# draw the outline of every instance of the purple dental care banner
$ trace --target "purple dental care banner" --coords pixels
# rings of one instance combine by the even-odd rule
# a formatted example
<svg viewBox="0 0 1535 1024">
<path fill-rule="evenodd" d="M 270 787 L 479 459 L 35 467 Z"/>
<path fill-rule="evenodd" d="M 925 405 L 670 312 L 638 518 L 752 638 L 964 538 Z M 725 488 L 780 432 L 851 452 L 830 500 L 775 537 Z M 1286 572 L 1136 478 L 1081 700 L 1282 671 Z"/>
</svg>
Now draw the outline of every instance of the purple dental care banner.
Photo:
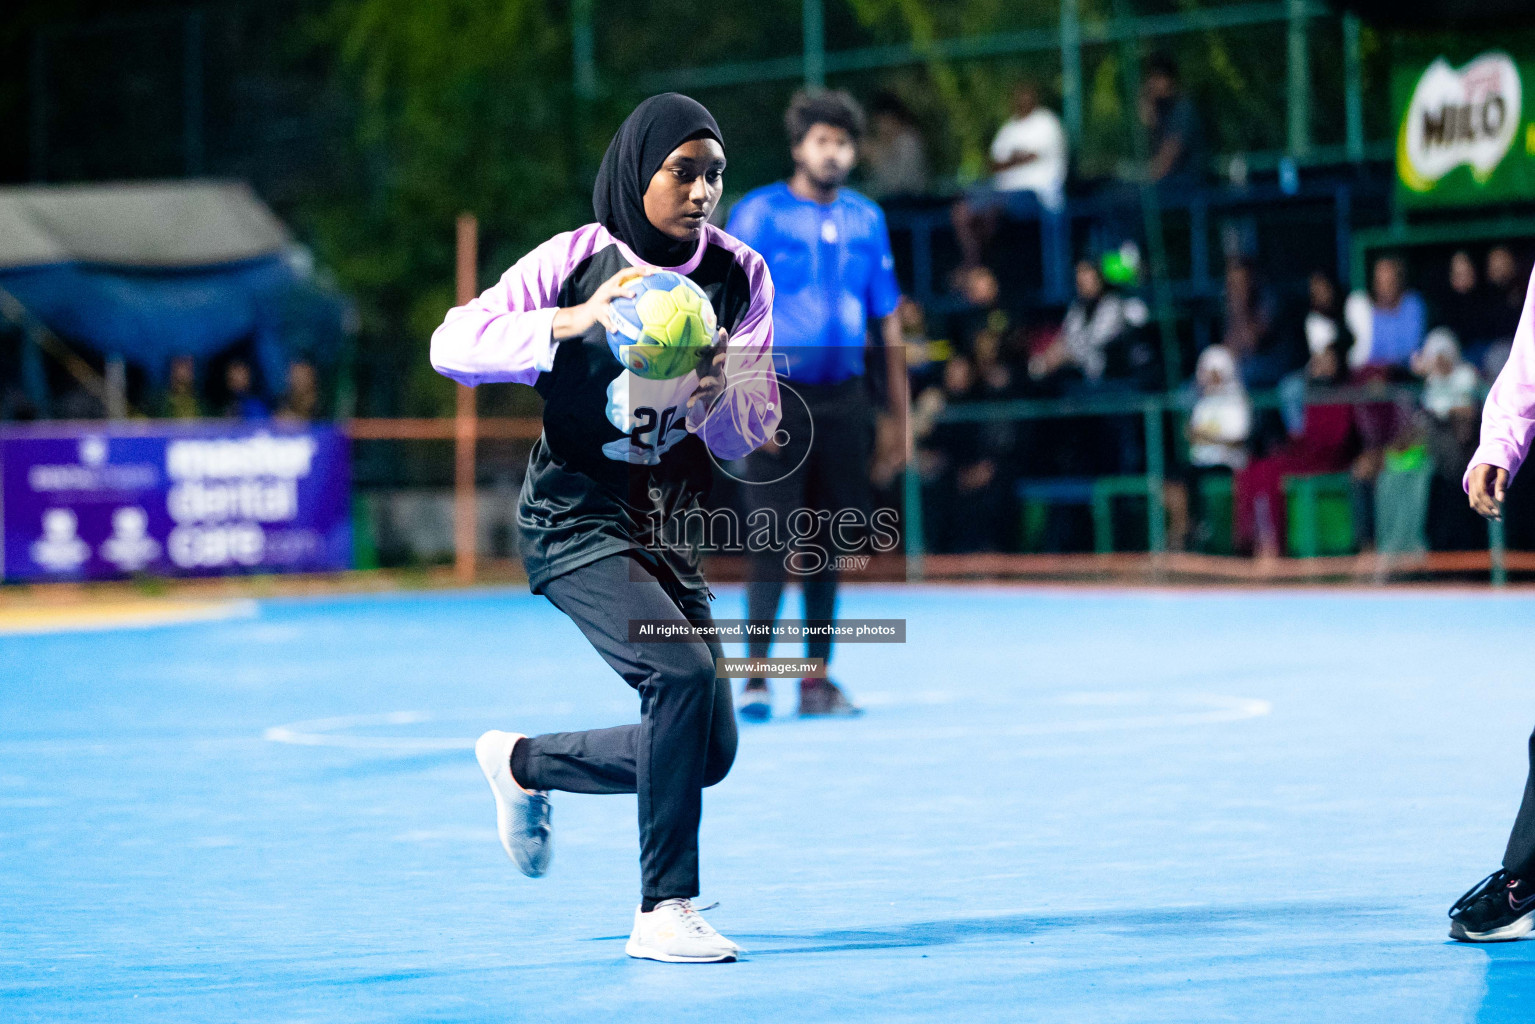
<svg viewBox="0 0 1535 1024">
<path fill-rule="evenodd" d="M 0 518 L 3 530 L 0 573 L 6 581 L 29 582 L 119 578 L 135 574 L 174 575 L 342 570 L 350 567 L 349 452 L 347 436 L 330 426 L 265 421 L 257 423 L 71 423 L 13 427 L 0 431 Z"/>
</svg>

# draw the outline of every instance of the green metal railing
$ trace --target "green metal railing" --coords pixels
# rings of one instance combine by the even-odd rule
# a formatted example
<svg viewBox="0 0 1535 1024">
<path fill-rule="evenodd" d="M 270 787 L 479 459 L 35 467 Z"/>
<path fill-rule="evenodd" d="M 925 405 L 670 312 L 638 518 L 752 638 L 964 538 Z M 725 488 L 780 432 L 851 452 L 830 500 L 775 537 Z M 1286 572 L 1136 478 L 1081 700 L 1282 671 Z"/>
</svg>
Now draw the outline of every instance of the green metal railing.
<svg viewBox="0 0 1535 1024">
<path fill-rule="evenodd" d="M 1497 218 L 1469 220 L 1459 218 L 1449 221 L 1412 225 L 1400 220 L 1386 227 L 1355 230 L 1350 241 L 1351 279 L 1358 286 L 1369 280 L 1366 274 L 1366 265 L 1369 253 L 1385 249 L 1400 250 L 1433 245 L 1465 245 L 1473 243 L 1535 238 L 1535 217 L 1504 216 Z"/>
<path fill-rule="evenodd" d="M 1145 449 L 1145 493 L 1148 511 L 1148 549 L 1153 555 L 1167 552 L 1163 493 L 1168 463 L 1164 427 L 1167 416 L 1186 416 L 1198 399 L 1190 393 L 1133 396 L 1030 399 L 967 402 L 949 406 L 935 420 L 942 423 L 1015 421 L 1138 415 L 1142 418 Z M 1304 400 L 1307 405 L 1328 404 L 1369 405 L 1388 403 L 1416 406 L 1422 390 L 1411 385 L 1378 385 L 1374 386 L 1309 389 Z M 925 548 L 922 518 L 922 483 L 916 466 L 907 465 L 903 481 L 905 548 L 909 579 L 923 579 Z M 1502 586 L 1506 581 L 1503 523 L 1489 523 L 1489 549 L 1492 555 L 1491 574 L 1493 585 Z M 1288 404 L 1277 391 L 1262 391 L 1250 395 L 1254 410 L 1274 410 Z"/>
<path fill-rule="evenodd" d="M 1081 142 L 1084 119 L 1083 47 L 1106 44 L 1132 44 L 1141 40 L 1253 26 L 1280 25 L 1286 26 L 1286 155 L 1298 160 L 1313 158 L 1311 131 L 1312 84 L 1310 42 L 1314 21 L 1335 19 L 1329 8 L 1315 0 L 1277 0 L 1189 10 L 1167 14 L 1131 15 L 1118 4 L 1113 18 L 1083 20 L 1079 0 L 1062 0 L 1057 26 L 909 43 L 826 51 L 824 35 L 824 0 L 802 0 L 801 52 L 774 58 L 670 69 L 641 75 L 634 81 L 643 91 L 705 89 L 801 79 L 808 86 L 823 86 L 827 75 L 941 62 L 1056 52 L 1061 57 L 1063 122 L 1073 143 Z M 1360 23 L 1352 14 L 1336 21 L 1341 33 L 1344 91 L 1345 155 L 1354 162 L 1365 159 L 1363 88 L 1360 72 Z M 593 42 L 594 0 L 577 0 L 573 8 L 573 61 L 577 95 L 592 95 L 598 79 L 598 59 Z"/>
</svg>

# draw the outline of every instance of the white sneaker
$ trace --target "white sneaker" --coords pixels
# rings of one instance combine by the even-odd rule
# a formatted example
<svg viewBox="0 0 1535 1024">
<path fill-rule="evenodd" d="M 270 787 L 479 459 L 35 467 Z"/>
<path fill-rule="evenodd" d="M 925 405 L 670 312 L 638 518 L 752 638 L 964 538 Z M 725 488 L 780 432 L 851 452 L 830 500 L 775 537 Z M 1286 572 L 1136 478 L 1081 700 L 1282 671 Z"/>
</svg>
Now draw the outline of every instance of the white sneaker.
<svg viewBox="0 0 1535 1024">
<path fill-rule="evenodd" d="M 633 931 L 626 945 L 626 952 L 630 957 L 677 963 L 735 962 L 742 948 L 718 933 L 692 905 L 688 898 L 661 900 L 649 914 L 637 909 Z"/>
<path fill-rule="evenodd" d="M 551 806 L 547 792 L 524 790 L 511 775 L 509 759 L 514 745 L 524 735 L 492 730 L 481 735 L 475 746 L 476 758 L 490 786 L 496 802 L 498 832 L 503 847 L 522 872 L 531 877 L 541 877 L 547 870 L 552 854 Z"/>
</svg>

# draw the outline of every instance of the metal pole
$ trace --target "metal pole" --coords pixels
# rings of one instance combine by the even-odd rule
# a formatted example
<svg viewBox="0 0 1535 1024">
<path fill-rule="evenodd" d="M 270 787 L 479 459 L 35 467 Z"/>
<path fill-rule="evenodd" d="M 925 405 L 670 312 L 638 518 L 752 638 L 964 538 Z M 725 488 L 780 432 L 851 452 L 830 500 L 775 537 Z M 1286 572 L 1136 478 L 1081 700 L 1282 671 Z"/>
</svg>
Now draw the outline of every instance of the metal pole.
<svg viewBox="0 0 1535 1024">
<path fill-rule="evenodd" d="M 1149 144 L 1146 131 L 1138 116 L 1141 85 L 1137 41 L 1130 29 L 1134 22 L 1126 0 L 1114 0 L 1114 26 L 1120 37 L 1120 55 L 1126 112 L 1130 119 L 1133 154 L 1143 173 L 1139 195 L 1147 246 L 1154 314 L 1157 318 L 1164 368 L 1165 388 L 1170 391 L 1177 387 L 1181 376 L 1181 357 L 1168 273 L 1163 219 L 1157 185 L 1143 176 L 1149 164 Z"/>
<path fill-rule="evenodd" d="M 1500 521 L 1490 520 L 1488 524 L 1489 540 L 1489 550 L 1491 566 L 1491 583 L 1493 587 L 1501 588 L 1507 585 L 1506 552 L 1504 524 Z"/>
<path fill-rule="evenodd" d="M 921 479 L 914 460 L 910 459 L 903 470 L 903 493 L 907 581 L 920 581 L 924 575 L 924 543 L 921 500 Z"/>
<path fill-rule="evenodd" d="M 1352 195 L 1350 186 L 1344 185 L 1337 188 L 1334 195 L 1334 208 L 1336 247 L 1336 273 L 1339 284 L 1346 292 L 1356 281 L 1363 285 L 1363 280 L 1353 278 L 1350 257 L 1352 245 L 1351 219 L 1352 215 Z"/>
<path fill-rule="evenodd" d="M 825 84 L 824 0 L 803 0 L 803 73 L 804 83 L 807 88 L 822 88 Z"/>
<path fill-rule="evenodd" d="M 348 307 L 344 319 L 344 335 L 338 365 L 337 378 L 334 387 L 334 398 L 335 420 L 348 420 L 356 416 L 357 408 L 356 374 L 358 330 L 355 311 Z"/>
<path fill-rule="evenodd" d="M 455 434 L 455 487 L 454 512 L 455 574 L 460 583 L 472 583 L 475 577 L 477 532 L 476 525 L 475 451 L 477 432 L 477 414 L 474 389 L 458 384 L 456 399 Z M 477 293 L 477 219 L 466 213 L 458 216 L 456 230 L 457 305 L 463 305 L 473 300 Z"/>
<path fill-rule="evenodd" d="M 183 133 L 185 174 L 190 177 L 201 175 L 204 171 L 203 94 L 203 16 L 201 10 L 187 11 L 184 24 L 183 99 Z"/>
<path fill-rule="evenodd" d="M 1209 202 L 1205 195 L 1201 194 L 1189 206 L 1190 234 L 1190 261 L 1192 282 L 1197 294 L 1203 295 L 1211 283 L 1210 275 L 1209 214 Z"/>
<path fill-rule="evenodd" d="M 1343 32 L 1346 136 L 1346 148 L 1349 160 L 1356 163 L 1362 162 L 1364 158 L 1363 92 L 1360 50 L 1360 22 L 1357 16 L 1346 13 L 1342 20 Z"/>
<path fill-rule="evenodd" d="M 589 102 L 597 96 L 597 76 L 593 19 L 593 0 L 574 0 L 572 12 L 572 51 L 574 75 L 574 93 L 580 101 Z"/>
<path fill-rule="evenodd" d="M 28 322 L 22 325 L 21 370 L 23 389 L 34 408 L 37 417 L 45 419 L 51 415 L 51 397 L 40 337 L 41 329 L 36 323 Z"/>
<path fill-rule="evenodd" d="M 921 479 L 916 463 L 914 428 L 911 416 L 910 369 L 907 350 L 904 343 L 899 349 L 887 352 L 887 358 L 895 358 L 901 361 L 904 381 L 900 410 L 900 423 L 905 457 L 902 474 L 903 519 L 905 532 L 906 576 L 908 581 L 920 581 L 923 577 L 924 536 L 921 502 Z"/>
<path fill-rule="evenodd" d="M 47 75 L 46 68 L 47 46 L 45 33 L 40 29 L 33 35 L 30 92 L 30 154 L 31 176 L 34 181 L 41 182 L 47 179 Z"/>
<path fill-rule="evenodd" d="M 1287 133 L 1289 155 L 1297 158 L 1305 156 L 1309 150 L 1309 113 L 1310 79 L 1307 33 L 1307 0 L 1288 0 L 1287 65 Z"/>
<path fill-rule="evenodd" d="M 1074 147 L 1081 146 L 1084 120 L 1083 103 L 1082 47 L 1079 0 L 1061 0 L 1060 45 L 1062 68 L 1062 106 L 1065 125 L 1069 139 Z"/>
<path fill-rule="evenodd" d="M 1147 470 L 1146 475 L 1147 499 L 1148 545 L 1152 553 L 1160 554 L 1166 551 L 1166 531 L 1163 495 L 1165 472 L 1165 456 L 1162 432 L 1162 403 L 1153 399 L 1146 402 L 1143 414 L 1144 421 Z"/>
<path fill-rule="evenodd" d="M 919 302 L 926 304 L 931 301 L 935 293 L 935 284 L 933 275 L 931 242 L 936 225 L 926 217 L 917 217 L 910 221 L 912 276 L 914 296 Z"/>
<path fill-rule="evenodd" d="M 104 368 L 106 419 L 114 421 L 127 419 L 127 384 L 125 359 L 117 353 L 107 357 Z"/>
<path fill-rule="evenodd" d="M 572 59 L 573 129 L 569 134 L 570 157 L 581 187 L 590 186 L 594 171 L 589 134 L 589 130 L 593 122 L 593 107 L 598 89 L 593 16 L 594 0 L 572 0 Z"/>
</svg>

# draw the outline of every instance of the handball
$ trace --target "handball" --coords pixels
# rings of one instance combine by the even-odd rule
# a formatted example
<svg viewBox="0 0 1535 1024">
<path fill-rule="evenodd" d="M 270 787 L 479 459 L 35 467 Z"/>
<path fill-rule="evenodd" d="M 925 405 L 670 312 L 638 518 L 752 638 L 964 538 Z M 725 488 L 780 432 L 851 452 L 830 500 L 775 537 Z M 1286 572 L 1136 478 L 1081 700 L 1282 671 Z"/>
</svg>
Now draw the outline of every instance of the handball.
<svg viewBox="0 0 1535 1024">
<path fill-rule="evenodd" d="M 652 380 L 668 380 L 682 377 L 695 370 L 705 349 L 714 344 L 717 326 L 714 310 L 703 290 L 689 278 L 671 271 L 660 271 L 638 279 L 633 284 L 634 298 L 618 297 L 610 303 L 615 330 L 608 331 L 608 342 L 614 357 L 629 371 L 640 377 Z"/>
</svg>

